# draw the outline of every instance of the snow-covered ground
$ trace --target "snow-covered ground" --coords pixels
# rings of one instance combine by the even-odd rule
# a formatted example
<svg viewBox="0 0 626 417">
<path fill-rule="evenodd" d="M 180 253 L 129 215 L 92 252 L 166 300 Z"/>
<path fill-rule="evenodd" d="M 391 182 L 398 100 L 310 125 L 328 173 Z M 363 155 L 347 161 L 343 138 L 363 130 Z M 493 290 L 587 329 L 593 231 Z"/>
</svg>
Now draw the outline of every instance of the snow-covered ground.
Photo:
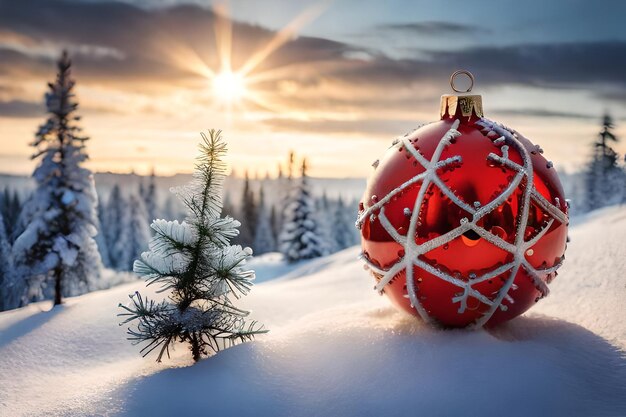
<svg viewBox="0 0 626 417">
<path fill-rule="evenodd" d="M 125 339 L 124 328 L 118 326 L 116 305 L 143 284 L 137 282 L 71 299 L 62 307 L 51 310 L 47 302 L 0 314 L 0 415 L 105 415 L 142 416 L 206 415 L 303 416 L 378 416 L 413 415 L 626 416 L 626 407 L 626 208 L 609 208 L 577 221 L 571 230 L 567 260 L 558 278 L 551 285 L 551 295 L 525 315 L 494 331 L 438 331 L 427 328 L 414 319 L 396 311 L 372 290 L 373 282 L 356 259 L 356 246 L 329 257 L 285 267 L 272 253 L 254 261 L 261 282 L 241 304 L 254 310 L 253 316 L 271 329 L 270 333 L 189 367 L 188 350 L 177 348 L 171 359 L 157 365 L 152 357 L 144 358 Z"/>
</svg>

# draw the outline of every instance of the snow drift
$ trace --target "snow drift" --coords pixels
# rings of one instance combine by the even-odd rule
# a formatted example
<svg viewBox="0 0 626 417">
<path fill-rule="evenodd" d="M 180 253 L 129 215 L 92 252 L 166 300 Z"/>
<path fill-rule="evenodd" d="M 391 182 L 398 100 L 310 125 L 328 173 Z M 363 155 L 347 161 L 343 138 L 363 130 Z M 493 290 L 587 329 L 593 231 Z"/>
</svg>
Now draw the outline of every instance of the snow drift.
<svg viewBox="0 0 626 417">
<path fill-rule="evenodd" d="M 268 278 L 273 267 L 283 276 L 256 286 L 243 304 L 254 311 L 253 318 L 263 321 L 272 332 L 251 343 L 236 346 L 191 367 L 187 349 L 177 348 L 171 360 L 156 365 L 154 357 L 140 358 L 138 350 L 125 340 L 124 328 L 119 328 L 115 305 L 143 283 L 133 283 L 67 300 L 67 305 L 43 313 L 46 303 L 35 304 L 19 310 L 0 314 L 0 414 L 5 415 L 238 415 L 304 416 L 485 415 L 626 415 L 626 336 L 624 270 L 626 263 L 626 208 L 599 211 L 573 225 L 565 267 L 551 286 L 551 295 L 525 315 L 493 331 L 438 331 L 427 328 L 413 318 L 396 311 L 372 290 L 373 283 L 356 258 L 358 247 L 288 268 L 269 255 L 254 262 Z"/>
</svg>

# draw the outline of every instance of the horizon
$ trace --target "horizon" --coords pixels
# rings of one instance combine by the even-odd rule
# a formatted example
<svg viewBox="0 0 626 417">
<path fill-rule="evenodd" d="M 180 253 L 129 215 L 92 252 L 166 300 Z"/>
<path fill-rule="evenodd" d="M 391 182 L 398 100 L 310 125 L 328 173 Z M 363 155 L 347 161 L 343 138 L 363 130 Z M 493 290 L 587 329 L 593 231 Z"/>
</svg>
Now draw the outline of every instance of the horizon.
<svg viewBox="0 0 626 417">
<path fill-rule="evenodd" d="M 372 161 L 382 156 L 393 138 L 438 117 L 440 95 L 449 93 L 448 75 L 460 67 L 472 71 L 476 79 L 475 93 L 482 94 L 486 116 L 511 126 L 543 148 L 558 170 L 571 173 L 583 170 L 599 131 L 602 116 L 607 110 L 615 120 L 617 137 L 623 139 L 613 147 L 622 156 L 626 151 L 626 33 L 617 17 L 626 4 L 598 7 L 580 1 L 543 4 L 538 0 L 522 5 L 511 2 L 497 11 L 456 2 L 454 11 L 439 3 L 417 6 L 398 0 L 390 8 L 373 1 L 360 2 L 324 2 L 296 1 L 280 7 L 276 0 L 262 8 L 245 1 L 124 1 L 54 1 L 28 0 L 17 3 L 0 1 L 0 171 L 28 176 L 35 166 L 28 144 L 45 118 L 43 93 L 55 74 L 54 62 L 63 48 L 70 51 L 83 132 L 92 139 L 87 143 L 90 159 L 86 165 L 95 172 L 148 174 L 153 168 L 162 176 L 189 173 L 193 170 L 200 133 L 210 127 L 222 129 L 229 144 L 228 166 L 236 171 L 269 172 L 273 178 L 290 149 L 310 161 L 310 176 L 322 178 L 367 178 Z M 65 25 L 64 16 L 81 24 Z M 529 9 L 542 10 L 541 18 Z"/>
<path fill-rule="evenodd" d="M 128 172 L 98 171 L 92 171 L 92 175 L 108 175 L 131 176 L 135 176 L 145 178 L 149 178 L 152 173 L 140 173 L 132 171 Z M 367 177 L 355 176 L 323 177 L 325 176 L 313 176 L 307 174 L 307 178 L 311 179 L 332 180 L 367 180 Z M 267 176 L 263 173 L 258 175 L 248 175 L 250 181 L 278 180 L 280 177 L 273 175 Z M 170 178 L 178 176 L 189 176 L 193 175 L 193 172 L 176 172 L 169 174 L 163 174 L 155 173 L 155 178 Z M 245 172 L 229 170 L 225 177 L 244 180 L 245 178 Z M 4 172 L 0 172 L 0 176 L 8 176 L 22 178 L 30 178 L 32 174 L 28 172 L 23 174 L 18 173 Z M 291 178 L 300 178 L 302 174 L 296 173 Z"/>
</svg>

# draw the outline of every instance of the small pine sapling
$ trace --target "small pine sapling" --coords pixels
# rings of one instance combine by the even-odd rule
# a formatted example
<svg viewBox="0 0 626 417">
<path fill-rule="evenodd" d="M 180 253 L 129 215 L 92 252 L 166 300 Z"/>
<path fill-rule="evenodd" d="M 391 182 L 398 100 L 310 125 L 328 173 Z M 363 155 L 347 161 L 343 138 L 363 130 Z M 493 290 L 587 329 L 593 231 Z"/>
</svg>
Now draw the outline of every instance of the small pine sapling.
<svg viewBox="0 0 626 417">
<path fill-rule="evenodd" d="M 226 151 L 226 144 L 221 138 L 220 131 L 210 130 L 208 137 L 202 133 L 203 140 L 193 182 L 175 191 L 187 209 L 187 216 L 184 222 L 155 220 L 150 227 L 155 231 L 148 248 L 134 264 L 134 272 L 145 278 L 149 285 L 158 283 L 163 291 L 170 291 L 167 299 L 159 303 L 141 296 L 138 292 L 130 296 L 132 302 L 127 306 L 119 304 L 124 311 L 118 315 L 126 319 L 119 325 L 136 322 L 135 326 L 128 329 L 129 338 L 134 344 L 147 343 L 141 351 L 144 356 L 159 348 L 158 362 L 175 342 L 188 343 L 194 360 L 198 361 L 203 356 L 230 346 L 235 343 L 250 340 L 257 334 L 268 332 L 255 322 L 248 323 L 245 318 L 248 312 L 235 307 L 230 298 L 247 294 L 253 285 L 254 271 L 245 268 L 245 263 L 252 253 L 251 249 L 229 244 L 229 240 L 237 236 L 240 223 L 231 217 L 221 217 L 222 205 L 222 191 L 225 174 L 225 167 L 222 158 Z"/>
</svg>

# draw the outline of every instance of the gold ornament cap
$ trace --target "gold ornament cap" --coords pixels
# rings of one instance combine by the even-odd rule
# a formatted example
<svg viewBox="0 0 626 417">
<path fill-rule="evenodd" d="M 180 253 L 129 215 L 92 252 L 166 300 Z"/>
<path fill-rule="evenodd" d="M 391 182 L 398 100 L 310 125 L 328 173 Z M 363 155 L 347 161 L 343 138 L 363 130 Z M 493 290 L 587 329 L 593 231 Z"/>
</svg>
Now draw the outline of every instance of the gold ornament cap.
<svg viewBox="0 0 626 417">
<path fill-rule="evenodd" d="M 484 116 L 482 104 L 482 95 L 464 94 L 471 92 L 474 84 L 474 77 L 468 70 L 457 70 L 450 76 L 450 83 L 452 90 L 461 94 L 449 95 L 442 95 L 440 105 L 440 119 L 453 118 L 468 118 L 468 120 L 473 118 L 477 119 Z M 455 84 L 455 79 L 460 75 L 466 75 L 470 81 L 470 87 L 465 91 L 459 90 Z"/>
</svg>

